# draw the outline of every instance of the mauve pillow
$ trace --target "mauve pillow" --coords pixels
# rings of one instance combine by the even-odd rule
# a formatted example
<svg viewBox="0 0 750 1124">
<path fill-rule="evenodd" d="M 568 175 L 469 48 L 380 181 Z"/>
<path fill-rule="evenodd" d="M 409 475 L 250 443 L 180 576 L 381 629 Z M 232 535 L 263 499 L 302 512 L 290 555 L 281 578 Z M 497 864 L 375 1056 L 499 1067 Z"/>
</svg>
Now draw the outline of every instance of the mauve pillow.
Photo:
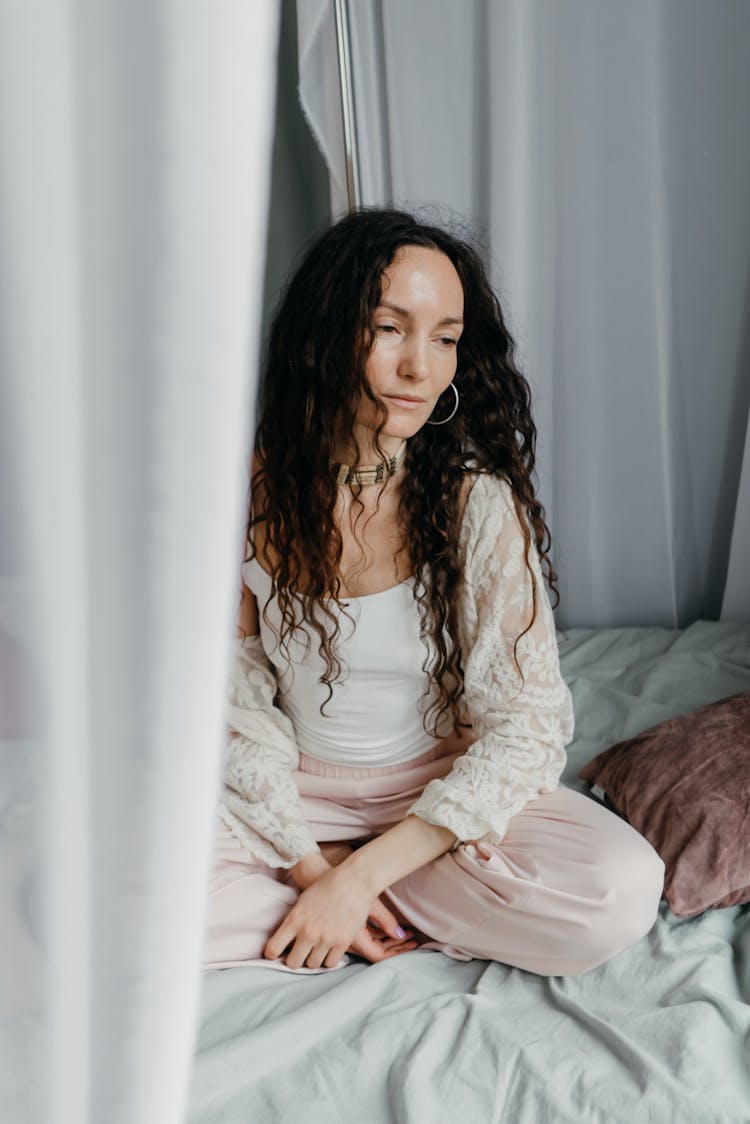
<svg viewBox="0 0 750 1124">
<path fill-rule="evenodd" d="M 578 772 L 578 776 L 606 793 L 606 803 L 646 838 L 665 862 L 665 897 L 674 915 L 688 918 L 709 909 L 726 907 L 750 900 L 750 691 L 745 691 L 668 720 L 603 750 Z"/>
</svg>

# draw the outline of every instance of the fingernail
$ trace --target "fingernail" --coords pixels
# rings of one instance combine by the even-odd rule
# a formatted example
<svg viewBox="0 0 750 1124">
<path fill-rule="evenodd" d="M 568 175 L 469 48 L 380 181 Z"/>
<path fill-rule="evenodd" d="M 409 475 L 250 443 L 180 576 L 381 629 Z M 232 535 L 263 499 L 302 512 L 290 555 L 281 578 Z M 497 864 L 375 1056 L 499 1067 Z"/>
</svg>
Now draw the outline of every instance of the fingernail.
<svg viewBox="0 0 750 1124">
<path fill-rule="evenodd" d="M 405 938 L 406 934 L 405 930 L 400 926 L 396 926 L 395 933 L 398 938 Z"/>
</svg>

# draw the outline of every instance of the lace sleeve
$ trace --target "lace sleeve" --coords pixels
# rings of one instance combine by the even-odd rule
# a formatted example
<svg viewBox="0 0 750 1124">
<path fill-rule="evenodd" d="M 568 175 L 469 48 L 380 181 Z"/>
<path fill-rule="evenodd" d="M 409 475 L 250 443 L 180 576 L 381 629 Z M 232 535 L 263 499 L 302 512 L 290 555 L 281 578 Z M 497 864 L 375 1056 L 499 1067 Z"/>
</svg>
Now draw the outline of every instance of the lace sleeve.
<svg viewBox="0 0 750 1124">
<path fill-rule="evenodd" d="M 529 801 L 556 788 L 566 760 L 565 747 L 573 737 L 574 721 L 571 693 L 561 677 L 554 619 L 533 537 L 528 558 L 537 582 L 537 615 L 534 625 L 518 643 L 517 656 L 526 682 L 522 683 L 513 658 L 513 643 L 532 617 L 532 584 L 524 558 L 524 540 L 508 481 L 484 474 L 476 478 L 467 502 L 461 535 L 465 564 L 459 607 L 465 698 L 475 739 L 445 778 L 431 781 L 408 811 L 431 823 L 450 828 L 460 842 L 486 837 L 491 842 L 500 842 L 510 820 Z"/>
<path fill-rule="evenodd" d="M 277 686 L 274 674 L 259 637 L 254 635 L 234 640 L 228 695 L 229 699 L 228 715 L 229 735 L 224 759 L 223 792 L 218 808 L 218 815 L 254 857 L 274 867 L 291 867 L 305 854 L 320 849 L 303 814 L 299 795 L 292 774 L 299 760 L 292 722 L 274 703 Z"/>
</svg>

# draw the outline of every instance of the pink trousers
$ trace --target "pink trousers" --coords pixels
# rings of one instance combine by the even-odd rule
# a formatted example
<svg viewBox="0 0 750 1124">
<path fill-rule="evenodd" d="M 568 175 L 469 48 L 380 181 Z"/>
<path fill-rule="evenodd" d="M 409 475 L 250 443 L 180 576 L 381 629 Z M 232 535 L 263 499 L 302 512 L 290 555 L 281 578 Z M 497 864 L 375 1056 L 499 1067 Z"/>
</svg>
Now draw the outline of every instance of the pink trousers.
<svg viewBox="0 0 750 1124">
<path fill-rule="evenodd" d="M 545 976 L 582 974 L 639 941 L 654 925 L 663 888 L 665 865 L 653 847 L 628 823 L 587 796 L 563 785 L 554 792 L 531 801 L 512 819 L 500 844 L 465 843 L 392 884 L 380 897 L 403 924 L 415 929 L 423 940 L 416 952 L 435 948 L 461 961 L 476 958 L 493 960 Z M 226 826 L 218 821 L 203 960 L 205 969 L 257 965 L 301 974 L 336 971 L 352 960 L 348 953 L 335 968 L 289 968 L 280 960 L 263 959 L 262 950 L 300 894 L 286 870 L 254 861 Z M 378 768 L 345 767 L 321 762 L 302 754 L 294 775 L 305 813 L 318 841 L 365 842 L 399 822 L 429 780 L 447 774 L 459 753 L 440 746 L 405 764 Z"/>
</svg>

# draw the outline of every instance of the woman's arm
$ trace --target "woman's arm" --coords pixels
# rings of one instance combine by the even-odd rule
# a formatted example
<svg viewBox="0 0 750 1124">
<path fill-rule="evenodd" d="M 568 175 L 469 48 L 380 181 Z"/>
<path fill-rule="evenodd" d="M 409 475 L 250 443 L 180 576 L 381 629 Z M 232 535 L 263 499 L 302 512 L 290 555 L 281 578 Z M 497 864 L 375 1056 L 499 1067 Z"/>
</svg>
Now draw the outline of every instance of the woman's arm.
<svg viewBox="0 0 750 1124">
<path fill-rule="evenodd" d="M 308 839 L 309 849 L 300 854 L 300 844 L 305 842 L 304 826 L 300 837 L 301 808 L 290 771 L 297 764 L 298 756 L 290 723 L 281 723 L 287 744 L 275 745 L 275 757 L 263 753 L 260 747 L 252 748 L 254 736 L 239 743 L 245 721 L 235 713 L 235 722 L 229 729 L 230 745 L 225 768 L 225 800 L 220 806 L 221 816 L 254 854 L 268 863 L 272 856 L 268 841 L 263 836 L 262 810 L 252 792 L 252 785 L 264 772 L 263 787 L 274 789 L 279 823 L 271 825 L 276 841 L 283 832 L 284 817 L 288 814 L 291 829 L 298 840 L 296 848 L 290 840 L 282 849 L 282 855 L 297 859 L 290 868 L 296 884 L 303 889 L 331 867 L 310 834 Z M 257 718 L 269 720 L 277 727 L 280 723 L 279 713 L 274 701 L 275 678 L 261 645 L 259 614 L 256 598 L 243 580 L 236 628 L 230 696 L 248 711 L 258 710 Z M 253 478 L 260 467 L 260 460 L 255 452 L 252 461 Z M 258 733 L 255 722 L 250 732 L 254 735 Z M 253 758 L 258 767 L 253 778 Z"/>
<path fill-rule="evenodd" d="M 501 842 L 510 820 L 527 802 L 556 789 L 566 761 L 565 748 L 574 734 L 574 716 L 571 693 L 561 675 L 554 618 L 532 535 L 528 559 L 536 584 L 536 614 L 533 625 L 522 635 L 532 617 L 532 579 L 525 560 L 524 535 L 508 481 L 485 474 L 476 479 L 466 514 L 464 542 L 465 569 L 459 603 L 459 624 L 464 670 L 464 693 L 472 724 L 473 742 L 444 778 L 430 781 L 419 798 L 407 811 L 429 822 L 450 828 L 461 843 L 486 837 L 489 842 Z M 518 638 L 516 653 L 523 677 L 514 662 L 514 644 Z"/>
<path fill-rule="evenodd" d="M 271 847 L 275 865 L 289 866 L 294 883 L 304 892 L 335 869 L 323 855 L 303 815 L 298 792 L 290 771 L 298 758 L 290 723 L 272 702 L 275 679 L 260 644 L 257 602 L 245 586 L 239 613 L 234 670 L 231 682 L 230 743 L 225 770 L 224 816 L 234 814 L 237 822 L 230 824 L 242 839 L 248 833 L 251 853 L 269 863 Z M 343 945 L 339 944 L 327 965 L 336 964 L 347 949 L 375 962 L 417 947 L 410 931 L 401 929 L 396 918 L 376 894 L 363 887 L 364 897 L 327 886 L 322 895 L 320 886 L 313 897 L 308 896 L 290 911 L 275 939 L 284 941 L 275 952 L 272 940 L 266 954 L 274 959 L 287 943 L 284 934 L 295 929 L 295 918 L 322 904 L 323 917 L 314 923 L 333 925 L 338 933 L 353 916 L 355 920 Z M 291 950 L 286 964 L 291 967 L 301 966 L 309 952 L 303 941 Z M 321 966 L 323 954 L 313 958 L 311 966 Z M 366 926 L 367 918 L 377 926 L 378 934 Z M 265 724 L 266 740 L 258 741 Z"/>
<path fill-rule="evenodd" d="M 518 644 L 517 653 L 524 678 L 522 682 L 513 660 L 513 643 L 531 619 L 532 597 L 531 577 L 525 563 L 523 534 L 507 482 L 493 477 L 479 477 L 474 486 L 479 488 L 464 526 L 465 576 L 460 603 L 460 623 L 465 670 L 465 698 L 472 724 L 472 740 L 446 777 L 431 781 L 410 809 L 404 821 L 362 847 L 341 865 L 377 892 L 459 843 L 486 837 L 499 843 L 512 816 L 541 793 L 554 791 L 565 763 L 565 747 L 572 738 L 574 723 L 571 693 L 561 677 L 554 620 L 533 540 L 529 559 L 537 583 L 537 612 L 534 624 Z"/>
<path fill-rule="evenodd" d="M 319 850 L 311 850 L 290 868 L 293 879 L 300 888 L 305 888 L 318 878 L 323 873 L 331 869 L 331 864 L 327 861 Z M 241 600 L 236 631 L 236 638 L 243 640 L 249 636 L 259 636 L 259 616 L 256 598 L 244 583 L 242 583 Z"/>
<path fill-rule="evenodd" d="M 298 752 L 292 723 L 275 703 L 277 686 L 273 670 L 261 644 L 257 604 L 251 592 L 244 584 L 236 636 L 234 640 L 229 680 L 228 737 L 224 761 L 224 788 L 218 814 L 252 856 L 270 865 L 294 868 L 303 857 L 322 868 L 323 859 L 311 829 L 305 819 L 292 773 L 298 762 Z"/>
<path fill-rule="evenodd" d="M 354 882 L 359 882 L 366 886 L 370 895 L 377 895 L 397 881 L 451 849 L 456 844 L 456 836 L 447 828 L 425 822 L 415 815 L 407 815 L 404 820 L 356 850 L 339 866 L 339 870 L 350 875 Z"/>
</svg>

